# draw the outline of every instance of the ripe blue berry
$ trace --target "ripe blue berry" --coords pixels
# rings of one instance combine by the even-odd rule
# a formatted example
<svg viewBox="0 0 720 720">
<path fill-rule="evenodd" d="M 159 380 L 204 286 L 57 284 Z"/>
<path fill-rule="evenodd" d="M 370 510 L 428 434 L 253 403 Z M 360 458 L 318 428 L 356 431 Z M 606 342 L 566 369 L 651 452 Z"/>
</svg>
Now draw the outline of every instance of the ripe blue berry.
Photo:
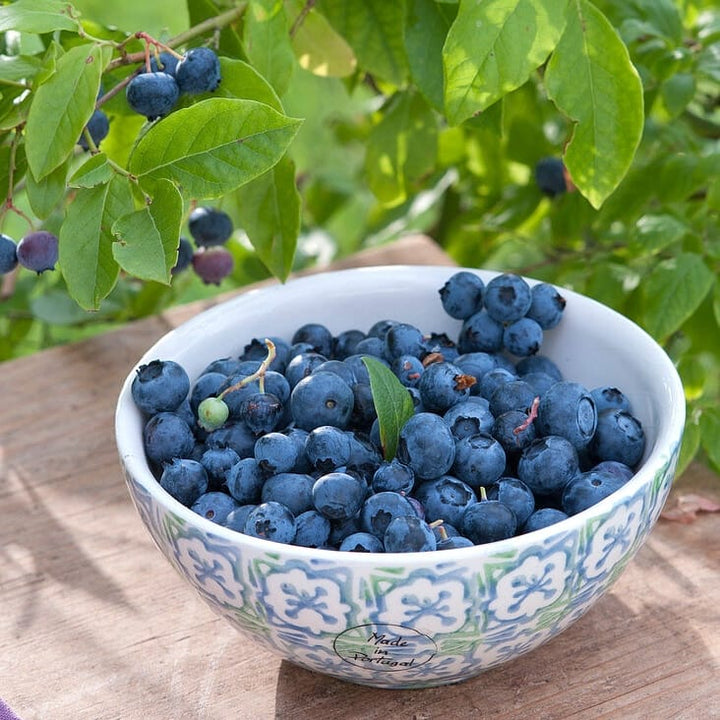
<svg viewBox="0 0 720 720">
<path fill-rule="evenodd" d="M 294 544 L 299 546 L 316 548 L 326 546 L 328 543 L 331 527 L 330 521 L 316 510 L 312 509 L 301 513 L 296 518 L 296 532 Z"/>
<path fill-rule="evenodd" d="M 428 410 L 442 414 L 454 405 L 467 399 L 470 394 L 470 388 L 477 382 L 473 376 L 466 375 L 454 364 L 447 362 L 437 362 L 429 365 L 421 375 L 418 386 L 423 407 Z"/>
<path fill-rule="evenodd" d="M 216 491 L 212 491 L 204 494 L 199 497 L 192 506 L 192 510 L 198 514 L 215 523 L 222 525 L 226 522 L 228 515 L 238 507 L 238 505 L 235 500 L 224 492 Z"/>
<path fill-rule="evenodd" d="M 507 325 L 504 330 L 503 335 L 503 344 L 506 350 L 517 357 L 525 357 L 534 355 L 539 351 L 543 341 L 543 329 L 535 320 L 529 317 L 525 316 Z"/>
<path fill-rule="evenodd" d="M 513 536 L 517 529 L 517 520 L 513 511 L 506 505 L 498 500 L 483 500 L 469 506 L 464 513 L 460 529 L 464 536 L 468 538 L 476 545 L 505 539 Z"/>
<path fill-rule="evenodd" d="M 179 416 L 170 412 L 160 412 L 150 418 L 143 429 L 143 440 L 146 453 L 150 460 L 159 464 L 171 462 L 174 458 L 189 458 L 195 445 L 195 438 L 188 424 Z"/>
<path fill-rule="evenodd" d="M 174 275 L 183 271 L 189 267 L 192 263 L 192 259 L 194 252 L 193 246 L 188 239 L 184 237 L 180 237 L 179 241 L 177 258 L 175 264 L 171 270 L 171 274 Z"/>
<path fill-rule="evenodd" d="M 537 422 L 539 432 L 543 435 L 559 435 L 569 440 L 578 451 L 587 447 L 595 432 L 597 425 L 597 410 L 593 399 L 588 390 L 578 383 L 570 381 L 560 381 L 551 386 L 542 396 L 539 403 Z"/>
<path fill-rule="evenodd" d="M 244 529 L 245 534 L 256 537 L 283 543 L 293 543 L 296 533 L 296 521 L 289 509 L 280 503 L 272 502 L 262 503 L 252 510 L 247 518 Z"/>
<path fill-rule="evenodd" d="M 503 341 L 504 327 L 502 322 L 491 317 L 487 310 L 483 309 L 465 320 L 460 331 L 458 339 L 458 348 L 461 354 L 479 352 L 492 353 L 499 352 L 503 347 Z"/>
<path fill-rule="evenodd" d="M 292 415 L 297 427 L 310 431 L 315 428 L 324 425 L 332 425 L 343 429 L 347 427 L 354 407 L 354 395 L 352 390 L 338 375 L 323 372 L 305 377 L 297 383 L 293 389 L 290 398 L 290 404 Z"/>
<path fill-rule="evenodd" d="M 421 412 L 414 415 L 408 420 L 400 431 L 397 452 L 398 459 L 412 468 L 416 476 L 422 479 L 431 479 L 446 474 L 450 469 L 455 458 L 455 440 L 448 426 L 440 416 L 429 412 Z"/>
<path fill-rule="evenodd" d="M 526 316 L 536 321 L 543 330 L 550 329 L 556 326 L 561 320 L 566 303 L 565 298 L 559 294 L 555 287 L 547 283 L 540 283 L 533 286 L 531 290 L 531 304 Z"/>
<path fill-rule="evenodd" d="M 103 139 L 108 135 L 110 126 L 108 116 L 101 109 L 96 109 L 91 116 L 86 126 L 86 128 L 95 146 L 98 147 Z M 85 150 L 89 150 L 89 144 L 83 131 L 77 143 Z"/>
<path fill-rule="evenodd" d="M 174 76 L 163 72 L 141 73 L 132 79 L 126 89 L 126 98 L 131 109 L 135 112 L 146 117 L 150 121 L 163 117 L 173 109 L 179 97 L 179 88 Z"/>
<path fill-rule="evenodd" d="M 517 475 L 532 491 L 541 495 L 547 495 L 560 492 L 563 488 L 579 471 L 579 461 L 577 451 L 570 441 L 560 436 L 549 435 L 537 438 L 525 448 L 518 462 Z"/>
<path fill-rule="evenodd" d="M 512 477 L 501 477 L 499 480 L 487 488 L 487 500 L 498 500 L 508 506 L 515 514 L 518 526 L 522 526 L 528 519 L 535 510 L 535 497 L 530 487 L 520 480 Z"/>
<path fill-rule="evenodd" d="M 567 184 L 565 176 L 565 168 L 562 160 L 555 157 L 546 157 L 538 161 L 535 167 L 535 179 L 539 189 L 545 194 L 550 197 L 554 197 L 567 191 Z"/>
<path fill-rule="evenodd" d="M 359 512 L 364 502 L 367 491 L 366 483 L 355 476 L 344 472 L 330 472 L 317 479 L 312 487 L 312 501 L 315 509 L 330 520 L 346 520 Z"/>
<path fill-rule="evenodd" d="M 436 540 L 432 530 L 426 522 L 414 515 L 396 517 L 389 523 L 383 537 L 383 544 L 386 552 L 421 552 L 432 551 L 436 549 Z"/>
<path fill-rule="evenodd" d="M 451 276 L 439 291 L 442 305 L 447 314 L 456 319 L 464 320 L 482 309 L 483 298 L 485 287 L 484 283 L 480 277 L 467 271 L 459 271 Z"/>
<path fill-rule="evenodd" d="M 190 379 L 183 367 L 175 361 L 156 359 L 140 366 L 137 370 L 131 385 L 131 394 L 136 405 L 144 412 L 150 415 L 165 411 L 170 412 L 175 410 L 190 393 Z"/>
<path fill-rule="evenodd" d="M 525 316 L 531 305 L 531 288 L 523 278 L 514 274 L 506 273 L 494 277 L 487 283 L 485 295 L 485 307 L 489 315 L 499 323 L 512 323 Z"/>
<path fill-rule="evenodd" d="M 607 410 L 599 414 L 596 431 L 590 446 L 591 453 L 597 462 L 610 460 L 620 462 L 632 468 L 640 462 L 645 448 L 645 435 L 640 421 L 628 412 L 624 410 Z"/>
<path fill-rule="evenodd" d="M 192 506 L 198 498 L 208 491 L 208 475 L 203 465 L 195 460 L 189 459 L 174 458 L 163 466 L 163 470 L 159 482 L 161 486 L 165 490 L 177 500 L 188 507 Z"/>
<path fill-rule="evenodd" d="M 616 476 L 594 469 L 575 476 L 565 487 L 562 494 L 562 510 L 568 515 L 574 515 L 588 508 L 607 497 L 623 486 L 624 482 Z"/>
<path fill-rule="evenodd" d="M 0 275 L 8 273 L 15 269 L 18 265 L 17 244 L 8 236 L 0 233 Z"/>
<path fill-rule="evenodd" d="M 299 463 L 302 447 L 292 438 L 282 432 L 270 432 L 258 437 L 254 445 L 254 457 L 265 474 L 273 474 L 289 472 L 301 467 Z"/>
<path fill-rule="evenodd" d="M 556 508 L 547 507 L 535 510 L 528 518 L 525 523 L 521 528 L 521 533 L 527 533 L 542 529 L 568 518 L 568 514 Z"/>
<path fill-rule="evenodd" d="M 453 475 L 474 489 L 484 486 L 489 486 L 501 477 L 505 469 L 507 458 L 502 445 L 490 435 L 484 434 L 476 434 L 457 441 L 455 459 L 451 471 Z"/>
<path fill-rule="evenodd" d="M 382 541 L 373 534 L 365 532 L 354 532 L 344 538 L 340 544 L 339 550 L 346 552 L 384 552 L 384 547 Z"/>
<path fill-rule="evenodd" d="M 242 458 L 228 469 L 226 476 L 226 486 L 230 494 L 240 505 L 259 504 L 261 490 L 265 480 L 265 476 L 258 462 L 253 458 Z"/>
<path fill-rule="evenodd" d="M 424 509 L 426 522 L 433 522 L 441 520 L 455 526 L 461 524 L 463 514 L 468 506 L 477 502 L 477 496 L 470 486 L 456 477 L 446 475 L 439 478 L 423 482 L 417 489 L 415 496 L 420 502 Z"/>
<path fill-rule="evenodd" d="M 221 82 L 221 70 L 218 56 L 211 48 L 203 47 L 198 47 L 187 51 L 183 58 L 177 64 L 175 68 L 175 76 L 180 92 L 188 94 L 196 94 L 215 91 Z"/>
<path fill-rule="evenodd" d="M 302 513 L 314 509 L 313 502 L 313 488 L 315 481 L 309 474 L 285 472 L 267 478 L 261 489 L 261 502 L 265 503 L 273 501 L 283 504 L 296 517 Z"/>
<path fill-rule="evenodd" d="M 209 247 L 226 244 L 233 232 L 233 223 L 229 215 L 223 211 L 212 207 L 197 207 L 190 214 L 188 221 L 188 228 L 191 235 L 198 247 Z"/>
</svg>

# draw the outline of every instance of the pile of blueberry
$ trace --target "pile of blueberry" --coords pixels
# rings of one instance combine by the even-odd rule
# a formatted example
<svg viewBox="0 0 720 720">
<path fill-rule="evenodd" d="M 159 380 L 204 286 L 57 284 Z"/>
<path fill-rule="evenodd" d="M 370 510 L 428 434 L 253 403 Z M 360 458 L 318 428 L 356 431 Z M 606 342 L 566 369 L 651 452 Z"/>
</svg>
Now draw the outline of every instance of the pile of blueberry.
<svg viewBox="0 0 720 720">
<path fill-rule="evenodd" d="M 216 523 L 252 536 L 309 547 L 362 552 L 402 552 L 457 548 L 496 541 L 544 527 L 584 510 L 618 489 L 632 476 L 643 455 L 646 438 L 625 394 L 614 386 L 589 388 L 563 377 L 556 364 L 539 352 L 544 332 L 560 323 L 566 301 L 551 284 L 529 285 L 517 274 L 498 275 L 486 284 L 475 274 L 458 270 L 439 291 L 442 306 L 463 324 L 456 341 L 442 333 L 426 334 L 411 324 L 390 320 L 378 320 L 367 332 L 352 328 L 334 335 L 323 324 L 309 323 L 298 328 L 289 342 L 279 337 L 250 340 L 241 356 L 216 359 L 191 383 L 185 370 L 173 360 L 154 360 L 139 368 L 132 384 L 133 399 L 145 416 L 144 447 L 160 485 L 180 502 Z M 385 458 L 365 356 L 372 356 L 390 370 L 414 401 L 414 411 L 399 431 L 396 456 Z"/>
</svg>

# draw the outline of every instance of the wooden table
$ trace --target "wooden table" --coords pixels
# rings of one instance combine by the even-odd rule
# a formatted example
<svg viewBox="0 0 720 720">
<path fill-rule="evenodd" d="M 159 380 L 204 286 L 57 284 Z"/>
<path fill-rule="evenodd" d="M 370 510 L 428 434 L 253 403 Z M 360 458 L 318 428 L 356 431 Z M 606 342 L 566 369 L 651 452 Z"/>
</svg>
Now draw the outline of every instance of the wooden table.
<svg viewBox="0 0 720 720">
<path fill-rule="evenodd" d="M 207 608 L 187 587 L 154 546 L 128 498 L 112 437 L 114 404 L 123 379 L 144 350 L 162 334 L 204 307 L 195 303 L 86 341 L 53 349 L 1 365 L 2 411 L 0 422 L 0 697 L 24 720 L 210 720 L 282 718 L 450 720 L 456 718 L 594 718 L 691 719 L 720 718 L 720 514 L 704 514 L 691 524 L 661 521 L 613 589 L 580 621 L 544 646 L 518 660 L 459 685 L 416 691 L 376 690 L 348 684 L 295 667 L 246 640 Z M 343 264 L 451 263 L 437 247 L 423 238 L 410 238 L 385 248 L 367 251 Z M 720 480 L 702 467 L 694 467 L 681 479 L 680 488 L 698 488 L 717 493 Z"/>
</svg>

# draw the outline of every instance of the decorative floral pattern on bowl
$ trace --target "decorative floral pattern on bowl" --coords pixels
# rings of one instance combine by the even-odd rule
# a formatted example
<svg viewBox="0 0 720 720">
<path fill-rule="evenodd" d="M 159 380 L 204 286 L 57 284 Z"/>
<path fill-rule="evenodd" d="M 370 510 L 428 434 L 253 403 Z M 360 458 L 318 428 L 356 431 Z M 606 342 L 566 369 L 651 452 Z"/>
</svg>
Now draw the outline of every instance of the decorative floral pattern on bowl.
<svg viewBox="0 0 720 720">
<path fill-rule="evenodd" d="M 568 303 L 562 327 L 545 349 L 572 378 L 588 385 L 610 383 L 629 388 L 649 439 L 649 452 L 636 476 L 607 499 L 569 519 L 533 533 L 482 546 L 427 553 L 386 554 L 346 553 L 284 545 L 242 535 L 214 524 L 186 509 L 162 490 L 147 466 L 141 442 L 142 420 L 130 397 L 131 372 L 121 393 L 116 414 L 116 437 L 130 495 L 154 542 L 181 576 L 213 610 L 258 644 L 303 667 L 349 681 L 384 688 L 424 687 L 462 681 L 534 649 L 575 622 L 608 590 L 643 543 L 659 515 L 672 483 L 684 422 L 684 401 L 681 383 L 667 356 L 643 331 L 622 316 L 582 296 L 564 290 Z M 238 352 L 247 339 L 265 333 L 289 335 L 299 317 L 325 323 L 335 331 L 365 325 L 388 315 L 429 328 L 456 333 L 457 327 L 443 326 L 437 308 L 437 290 L 448 276 L 449 268 L 392 267 L 330 273 L 243 295 L 204 314 L 162 338 L 137 364 L 159 357 L 176 359 L 195 375 L 212 360 Z M 291 319 L 281 308 L 293 307 Z M 486 281 L 493 274 L 479 271 Z"/>
</svg>

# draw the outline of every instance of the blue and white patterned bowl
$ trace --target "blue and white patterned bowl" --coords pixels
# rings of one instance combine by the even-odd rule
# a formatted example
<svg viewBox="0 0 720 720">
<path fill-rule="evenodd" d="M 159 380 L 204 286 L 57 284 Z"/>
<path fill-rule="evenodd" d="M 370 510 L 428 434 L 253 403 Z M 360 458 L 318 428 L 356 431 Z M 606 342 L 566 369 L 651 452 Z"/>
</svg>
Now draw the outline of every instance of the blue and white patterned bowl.
<svg viewBox="0 0 720 720">
<path fill-rule="evenodd" d="M 629 320 L 587 297 L 562 289 L 568 304 L 560 326 L 547 332 L 542 351 L 556 362 L 567 378 L 591 387 L 614 384 L 628 395 L 647 435 L 647 448 L 641 469 L 622 489 L 590 509 L 546 529 L 483 546 L 430 553 L 382 554 L 341 553 L 279 544 L 233 532 L 196 515 L 161 489 L 147 465 L 142 444 L 142 418 L 131 400 L 132 370 L 119 396 L 116 414 L 116 439 L 130 494 L 144 524 L 168 561 L 209 606 L 255 642 L 300 666 L 345 680 L 383 688 L 425 687 L 462 681 L 536 648 L 578 619 L 610 587 L 645 540 L 659 514 L 670 489 L 684 426 L 685 403 L 682 385 L 673 364 L 654 340 Z M 289 336 L 304 322 L 322 322 L 335 332 L 355 327 L 366 330 L 377 320 L 391 318 L 416 324 L 424 331 L 444 331 L 456 335 L 460 325 L 443 312 L 437 291 L 454 270 L 446 267 L 395 266 L 357 269 L 312 276 L 245 293 L 198 316 L 160 339 L 137 364 L 157 358 L 177 360 L 194 377 L 215 358 L 239 354 L 252 337 Z M 477 271 L 486 282 L 496 273 Z"/>
</svg>

